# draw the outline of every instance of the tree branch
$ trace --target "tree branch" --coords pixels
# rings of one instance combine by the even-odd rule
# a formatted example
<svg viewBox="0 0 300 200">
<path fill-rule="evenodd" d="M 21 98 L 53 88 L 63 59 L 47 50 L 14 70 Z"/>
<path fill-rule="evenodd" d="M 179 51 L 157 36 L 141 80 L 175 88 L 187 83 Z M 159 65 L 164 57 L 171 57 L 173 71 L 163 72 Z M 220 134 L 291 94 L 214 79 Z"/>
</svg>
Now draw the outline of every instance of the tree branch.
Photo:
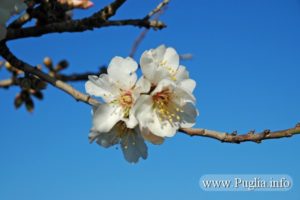
<svg viewBox="0 0 300 200">
<path fill-rule="evenodd" d="M 99 103 L 96 99 L 90 98 L 90 96 L 82 93 L 78 91 L 71 86 L 67 84 L 62 81 L 56 79 L 43 72 L 36 67 L 34 67 L 19 59 L 11 53 L 9 49 L 6 45 L 4 41 L 3 41 L 1 42 L 0 43 L 0 55 L 16 68 L 25 72 L 26 73 L 34 75 L 38 77 L 42 80 L 45 81 L 58 88 L 75 98 L 77 101 L 81 101 L 91 105 L 94 106 L 98 105 Z"/>
<path fill-rule="evenodd" d="M 114 15 L 118 9 L 126 0 L 115 0 L 115 1 L 99 11 L 88 17 L 82 19 L 74 20 L 70 20 L 62 22 L 58 22 L 45 25 L 41 26 L 36 26 L 24 28 L 16 29 L 8 28 L 6 38 L 7 41 L 12 40 L 23 38 L 34 37 L 38 37 L 47 34 L 53 33 L 76 32 L 81 32 L 89 30 L 93 30 L 95 28 L 100 28 L 110 26 L 132 26 L 149 28 L 160 29 L 166 27 L 164 23 L 155 20 L 151 21 L 147 19 L 137 19 L 115 20 L 107 20 Z"/>
<path fill-rule="evenodd" d="M 284 138 L 285 137 L 290 137 L 297 134 L 300 134 L 300 123 L 295 126 L 297 127 L 284 130 L 271 132 L 270 130 L 266 130 L 260 133 L 255 134 L 254 131 L 242 135 L 238 135 L 234 132 L 230 134 L 227 133 L 204 129 L 191 129 L 193 128 L 185 129 L 180 129 L 179 131 L 187 135 L 194 136 L 198 136 L 207 137 L 218 140 L 222 142 L 231 143 L 238 143 L 251 141 L 254 142 L 259 143 L 263 140 Z M 45 81 L 65 92 L 74 98 L 78 101 L 84 102 L 92 106 L 96 106 L 100 103 L 95 99 L 91 98 L 91 97 L 80 92 L 68 84 L 54 78 L 43 72 L 37 68 L 30 65 L 20 60 L 12 54 L 4 42 L 0 42 L 0 55 L 4 58 L 15 67 L 27 73 L 35 75 Z"/>
<path fill-rule="evenodd" d="M 293 128 L 271 132 L 270 130 L 266 130 L 260 133 L 254 133 L 254 131 L 250 131 L 249 133 L 243 134 L 238 135 L 237 132 L 232 132 L 234 133 L 229 134 L 225 132 L 220 132 L 212 130 L 202 129 L 180 129 L 180 133 L 181 132 L 190 136 L 199 136 L 206 137 L 219 140 L 219 141 L 229 143 L 234 143 L 238 144 L 242 142 L 252 142 L 261 143 L 262 140 L 275 139 L 277 139 L 287 137 L 292 137 L 293 135 L 300 134 L 300 123 L 299 123 Z"/>
<path fill-rule="evenodd" d="M 76 73 L 70 74 L 58 74 L 54 77 L 58 80 L 60 80 L 64 82 L 71 82 L 80 81 L 84 81 L 88 80 L 88 76 L 91 75 L 95 75 L 99 76 L 100 74 L 104 73 L 103 69 L 101 68 L 99 71 L 95 72 Z M 18 85 L 20 84 L 18 78 L 14 79 L 13 78 L 10 78 L 6 79 L 0 80 L 0 88 L 7 88 L 11 86 Z"/>
</svg>

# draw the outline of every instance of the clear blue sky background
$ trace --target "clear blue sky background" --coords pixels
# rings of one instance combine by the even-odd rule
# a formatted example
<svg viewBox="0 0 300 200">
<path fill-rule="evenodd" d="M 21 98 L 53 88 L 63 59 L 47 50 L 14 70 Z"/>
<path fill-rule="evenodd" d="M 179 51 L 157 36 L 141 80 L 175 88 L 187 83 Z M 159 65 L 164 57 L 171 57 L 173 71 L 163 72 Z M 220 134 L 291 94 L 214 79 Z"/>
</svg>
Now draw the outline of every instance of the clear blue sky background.
<svg viewBox="0 0 300 200">
<path fill-rule="evenodd" d="M 76 200 L 99 199 L 189 199 L 193 200 L 234 199 L 278 199 L 300 200 L 300 189 L 299 136 L 286 139 L 266 141 L 261 144 L 247 143 L 238 145 L 221 143 L 207 138 L 191 138 L 181 134 L 166 141 L 164 145 L 158 146 L 149 145 L 149 158 L 134 165 L 129 164 L 124 160 L 120 149 L 104 149 L 95 144 L 89 144 L 87 138 L 91 123 L 90 106 L 77 102 L 59 90 L 50 86 L 45 93 L 45 101 L 36 102 L 36 108 L 33 114 L 27 113 L 24 108 L 16 111 L 12 102 L 19 89 L 0 90 L 1 125 L 0 130 L 0 199 L 7 200 L 58 200 L 69 199 Z M 143 51 L 163 43 L 174 47 L 181 53 L 192 53 L 194 58 L 184 63 L 190 71 L 191 77 L 198 81 L 195 93 L 200 114 L 196 126 L 228 132 L 236 130 L 242 133 L 254 129 L 258 131 L 266 129 L 278 130 L 294 126 L 300 119 L 300 95 L 299 90 L 300 58 L 300 0 L 253 0 L 249 1 L 227 0 L 173 0 L 162 18 L 168 25 L 167 29 L 155 32 L 151 31 L 141 45 L 137 54 L 137 59 Z M 56 61 L 67 58 L 72 66 L 65 72 L 96 70 L 99 65 L 107 64 L 114 55 L 127 56 L 135 39 L 142 30 L 132 27 L 116 27 L 75 34 L 54 34 L 37 38 L 10 42 L 9 45 L 16 55 L 32 64 L 39 64 L 45 56 L 50 56 Z M 198 185 L 199 177 L 208 173 L 227 174 L 289 174 L 294 180 L 294 188 L 287 192 L 203 192 Z M 114 18 L 141 17 L 154 7 L 158 1 L 149 1 L 129 0 L 119 11 Z M 86 15 L 110 2 L 95 0 L 95 9 L 77 12 L 78 16 Z M 84 92 L 84 83 L 77 83 L 72 85 Z M 8 74 L 1 70 L 0 77 L 5 78 Z"/>
</svg>

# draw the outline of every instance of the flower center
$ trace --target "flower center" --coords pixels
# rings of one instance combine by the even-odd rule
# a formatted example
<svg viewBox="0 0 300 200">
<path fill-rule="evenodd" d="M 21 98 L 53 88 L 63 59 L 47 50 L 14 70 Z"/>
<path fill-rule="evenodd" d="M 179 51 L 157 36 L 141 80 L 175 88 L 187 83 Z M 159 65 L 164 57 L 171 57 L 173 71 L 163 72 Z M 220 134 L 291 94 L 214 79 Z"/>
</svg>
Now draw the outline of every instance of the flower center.
<svg viewBox="0 0 300 200">
<path fill-rule="evenodd" d="M 160 122 L 166 120 L 170 122 L 172 125 L 175 121 L 176 122 L 180 121 L 180 118 L 179 113 L 184 111 L 183 110 L 177 107 L 175 103 L 172 102 L 172 98 L 176 98 L 175 97 L 172 92 L 168 89 L 165 89 L 160 92 L 156 93 L 153 97 L 154 104 L 154 111 L 158 114 Z"/>
<path fill-rule="evenodd" d="M 122 93 L 119 98 L 119 104 L 123 107 L 124 111 L 124 116 L 125 118 L 129 117 L 129 113 L 133 103 L 133 100 L 132 95 L 130 91 L 126 91 Z"/>
</svg>

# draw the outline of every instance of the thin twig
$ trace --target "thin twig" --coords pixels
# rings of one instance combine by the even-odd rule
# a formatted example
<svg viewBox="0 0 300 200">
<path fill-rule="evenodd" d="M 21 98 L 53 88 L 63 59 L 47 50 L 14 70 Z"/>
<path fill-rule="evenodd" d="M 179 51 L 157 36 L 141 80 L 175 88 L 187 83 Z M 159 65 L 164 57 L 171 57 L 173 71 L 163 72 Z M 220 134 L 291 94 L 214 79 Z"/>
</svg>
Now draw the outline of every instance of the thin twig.
<svg viewBox="0 0 300 200">
<path fill-rule="evenodd" d="M 169 2 L 169 0 L 164 0 L 159 4 L 158 5 L 158 6 L 149 13 L 144 19 L 144 20 L 148 20 L 149 19 L 154 15 L 162 10 Z"/>
<path fill-rule="evenodd" d="M 148 20 L 149 19 L 153 16 L 155 15 L 155 17 L 153 19 L 157 21 L 161 15 L 165 12 L 166 8 L 166 6 L 169 2 L 169 0 L 166 1 L 166 0 L 161 3 L 152 11 L 144 18 L 144 20 Z M 139 46 L 144 39 L 147 34 L 148 33 L 150 29 L 144 29 L 136 39 L 133 44 L 129 56 L 133 58 Z"/>
<path fill-rule="evenodd" d="M 132 48 L 131 49 L 131 53 L 130 51 L 129 57 L 132 57 L 133 58 L 138 48 L 138 47 L 145 37 L 149 30 L 150 29 L 144 29 L 136 39 L 134 43 L 133 44 Z"/>
<path fill-rule="evenodd" d="M 277 139 L 287 137 L 292 137 L 293 135 L 300 134 L 300 124 L 298 124 L 293 128 L 271 132 L 270 130 L 266 130 L 260 133 L 254 133 L 254 131 L 250 131 L 249 133 L 243 134 L 238 134 L 235 132 L 231 134 L 211 130 L 203 129 L 180 129 L 180 132 L 192 136 L 199 136 L 206 137 L 219 140 L 219 141 L 229 143 L 234 143 L 238 144 L 244 142 L 252 142 L 261 143 L 262 140 L 275 139 Z"/>
</svg>

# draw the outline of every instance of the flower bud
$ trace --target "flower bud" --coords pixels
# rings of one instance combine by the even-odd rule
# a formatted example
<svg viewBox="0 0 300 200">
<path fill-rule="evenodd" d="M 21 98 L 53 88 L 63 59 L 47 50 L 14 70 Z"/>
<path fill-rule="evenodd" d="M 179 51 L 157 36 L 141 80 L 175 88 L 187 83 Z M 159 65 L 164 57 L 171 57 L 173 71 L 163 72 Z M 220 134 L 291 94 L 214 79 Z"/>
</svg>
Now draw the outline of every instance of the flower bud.
<svg viewBox="0 0 300 200">
<path fill-rule="evenodd" d="M 20 94 L 19 94 L 15 97 L 14 104 L 14 105 L 17 110 L 23 103 L 24 102 Z"/>
<path fill-rule="evenodd" d="M 25 101 L 25 106 L 28 112 L 33 112 L 34 108 L 34 103 L 32 99 L 30 98 L 32 97 L 28 97 Z"/>
<path fill-rule="evenodd" d="M 55 69 L 56 72 L 57 70 L 57 72 L 67 68 L 69 65 L 69 63 L 65 60 L 61 60 L 63 61 L 60 61 L 57 65 Z"/>
<path fill-rule="evenodd" d="M 47 57 L 45 57 L 43 61 L 44 65 L 50 70 L 52 70 L 53 66 L 53 64 L 51 58 Z"/>
</svg>

